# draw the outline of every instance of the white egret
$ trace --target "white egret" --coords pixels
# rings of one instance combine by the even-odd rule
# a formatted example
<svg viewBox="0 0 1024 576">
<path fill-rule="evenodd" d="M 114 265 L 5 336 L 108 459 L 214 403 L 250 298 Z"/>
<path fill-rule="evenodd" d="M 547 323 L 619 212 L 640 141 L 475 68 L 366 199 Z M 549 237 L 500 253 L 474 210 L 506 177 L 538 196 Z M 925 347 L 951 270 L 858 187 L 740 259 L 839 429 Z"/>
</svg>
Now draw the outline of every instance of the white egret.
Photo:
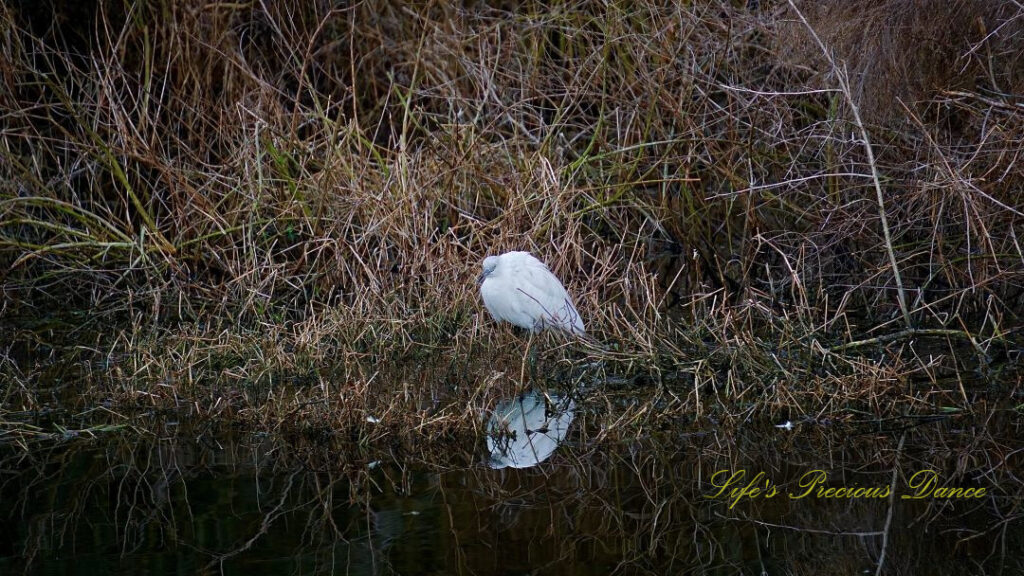
<svg viewBox="0 0 1024 576">
<path fill-rule="evenodd" d="M 509 322 L 519 327 L 535 332 L 551 329 L 578 336 L 585 336 L 584 325 L 566 290 L 545 264 L 527 252 L 515 251 L 495 256 L 489 256 L 484 259 L 482 273 L 478 281 L 481 296 L 488 311 L 495 320 Z"/>
</svg>

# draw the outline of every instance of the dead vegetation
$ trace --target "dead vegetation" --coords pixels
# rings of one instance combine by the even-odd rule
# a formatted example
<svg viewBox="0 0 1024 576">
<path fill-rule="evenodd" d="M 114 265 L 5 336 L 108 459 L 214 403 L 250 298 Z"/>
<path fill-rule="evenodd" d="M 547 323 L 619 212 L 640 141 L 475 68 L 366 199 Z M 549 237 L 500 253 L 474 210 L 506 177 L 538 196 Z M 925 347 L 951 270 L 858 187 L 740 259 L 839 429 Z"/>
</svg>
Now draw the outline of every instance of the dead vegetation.
<svg viewBox="0 0 1024 576">
<path fill-rule="evenodd" d="M 189 409 L 283 432 L 366 428 L 365 415 L 390 414 L 395 433 L 464 434 L 473 414 L 523 382 L 522 341 L 483 317 L 473 280 L 486 253 L 528 249 L 552 264 L 605 349 L 553 348 L 542 370 L 564 382 L 603 382 L 606 405 L 615 406 L 617 388 L 648 390 L 660 403 L 606 414 L 628 436 L 648 418 L 724 412 L 728 416 L 840 413 L 851 406 L 881 414 L 971 407 L 985 391 L 932 383 L 981 377 L 1018 384 L 1024 257 L 1017 231 L 1022 215 L 1024 111 L 1020 97 L 1024 12 L 1015 2 L 764 3 L 758 10 L 737 2 L 641 4 L 634 10 L 583 2 L 521 3 L 456 8 L 399 1 L 334 8 L 331 3 L 94 2 L 69 7 L 0 6 L 0 115 L 0 264 L 3 286 L 5 413 L 29 413 L 54 405 Z M 89 387 L 71 393 L 52 377 L 73 369 Z"/>
</svg>

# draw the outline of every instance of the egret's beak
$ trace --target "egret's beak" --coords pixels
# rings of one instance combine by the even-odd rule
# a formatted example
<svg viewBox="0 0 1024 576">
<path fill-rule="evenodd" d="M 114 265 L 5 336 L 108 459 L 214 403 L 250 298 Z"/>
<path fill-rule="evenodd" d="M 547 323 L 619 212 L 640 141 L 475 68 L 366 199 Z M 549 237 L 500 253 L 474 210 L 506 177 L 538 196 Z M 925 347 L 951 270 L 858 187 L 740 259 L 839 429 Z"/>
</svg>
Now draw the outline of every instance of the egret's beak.
<svg viewBox="0 0 1024 576">
<path fill-rule="evenodd" d="M 479 286 L 482 285 L 487 276 L 487 272 L 482 272 L 477 279 L 476 283 L 478 287 Z"/>
</svg>

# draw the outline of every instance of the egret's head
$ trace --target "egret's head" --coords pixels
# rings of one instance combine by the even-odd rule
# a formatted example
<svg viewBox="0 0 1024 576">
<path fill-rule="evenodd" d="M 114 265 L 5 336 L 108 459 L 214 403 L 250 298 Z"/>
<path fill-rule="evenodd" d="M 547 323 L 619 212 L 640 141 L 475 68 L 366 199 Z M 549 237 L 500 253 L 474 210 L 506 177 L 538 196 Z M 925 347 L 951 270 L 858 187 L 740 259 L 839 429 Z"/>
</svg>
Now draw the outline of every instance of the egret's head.
<svg viewBox="0 0 1024 576">
<path fill-rule="evenodd" d="M 489 256 L 484 259 L 482 266 L 482 272 L 478 279 L 477 284 L 479 285 L 483 283 L 485 279 L 491 275 L 497 267 L 499 260 L 499 256 Z"/>
</svg>

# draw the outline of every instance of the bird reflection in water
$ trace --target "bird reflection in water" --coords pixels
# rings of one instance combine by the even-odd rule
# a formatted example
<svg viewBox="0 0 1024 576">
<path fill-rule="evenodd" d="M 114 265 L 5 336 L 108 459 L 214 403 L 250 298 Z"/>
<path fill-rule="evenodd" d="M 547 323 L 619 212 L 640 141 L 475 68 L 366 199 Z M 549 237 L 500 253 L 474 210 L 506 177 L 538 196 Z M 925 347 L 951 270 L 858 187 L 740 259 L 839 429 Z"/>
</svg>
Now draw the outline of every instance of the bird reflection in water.
<svg viewBox="0 0 1024 576">
<path fill-rule="evenodd" d="M 528 468 L 546 460 L 566 437 L 568 428 L 574 417 L 575 403 L 571 398 L 563 398 L 555 394 L 545 395 L 535 391 L 529 391 L 512 399 L 500 402 L 494 411 L 487 425 L 487 447 L 490 454 L 489 466 L 496 469 L 507 468 Z"/>
</svg>

